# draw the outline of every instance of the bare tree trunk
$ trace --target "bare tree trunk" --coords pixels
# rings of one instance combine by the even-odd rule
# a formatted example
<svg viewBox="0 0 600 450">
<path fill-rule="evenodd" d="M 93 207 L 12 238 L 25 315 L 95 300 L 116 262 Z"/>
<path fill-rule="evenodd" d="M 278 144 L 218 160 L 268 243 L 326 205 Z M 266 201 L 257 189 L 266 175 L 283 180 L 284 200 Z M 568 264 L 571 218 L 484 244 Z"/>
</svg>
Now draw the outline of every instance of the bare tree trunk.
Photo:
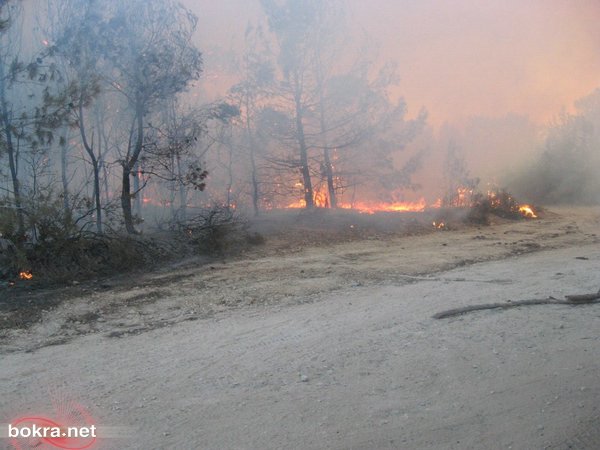
<svg viewBox="0 0 600 450">
<path fill-rule="evenodd" d="M 138 162 L 134 167 L 132 175 L 133 175 L 133 199 L 134 197 L 133 213 L 140 218 L 142 213 L 141 209 L 142 199 L 142 194 L 140 190 L 140 185 L 141 169 Z"/>
<path fill-rule="evenodd" d="M 108 178 L 109 180 L 109 175 L 107 166 L 104 160 L 103 160 L 101 164 L 102 168 L 103 176 L 104 192 L 105 202 L 107 205 L 110 201 L 109 184 Z"/>
<path fill-rule="evenodd" d="M 70 208 L 69 187 L 67 171 L 68 167 L 67 159 L 68 137 L 68 129 L 66 129 L 63 136 L 64 144 L 60 146 L 61 148 L 61 178 L 63 190 L 63 207 L 65 215 L 70 214 L 71 210 Z"/>
<path fill-rule="evenodd" d="M 251 127 L 250 118 L 250 106 L 248 96 L 246 94 L 246 113 L 245 122 L 248 141 L 250 150 L 249 152 L 251 167 L 252 200 L 254 215 L 258 216 L 260 211 L 259 208 L 259 202 L 260 196 L 258 178 L 255 156 L 255 142 Z"/>
<path fill-rule="evenodd" d="M 325 108 L 324 89 L 324 77 L 320 51 L 317 48 L 317 55 L 316 64 L 319 99 L 320 126 L 321 130 L 323 145 L 324 171 L 327 184 L 330 208 L 337 209 L 337 201 L 333 173 L 333 166 L 332 166 L 327 133 L 327 124 Z"/>
<path fill-rule="evenodd" d="M 334 182 L 333 171 L 333 167 L 331 162 L 330 151 L 328 144 L 326 120 L 324 106 L 324 100 L 322 91 L 322 87 L 319 88 L 320 102 L 320 123 L 323 145 L 324 171 L 327 184 L 329 200 L 329 206 L 334 209 L 337 208 L 337 200 Z"/>
<path fill-rule="evenodd" d="M 79 103 L 79 115 L 78 119 L 79 129 L 83 145 L 86 152 L 90 158 L 93 170 L 93 193 L 95 202 L 96 218 L 96 229 L 98 234 L 102 234 L 102 208 L 100 194 L 99 166 L 97 158 L 95 154 L 93 140 L 93 132 L 92 135 L 92 143 L 88 142 L 85 130 L 83 111 L 83 96 L 80 96 Z"/>
<path fill-rule="evenodd" d="M 337 208 L 337 202 L 333 174 L 333 167 L 331 162 L 330 151 L 328 144 L 326 120 L 325 114 L 323 93 L 322 90 L 322 86 L 319 87 L 320 105 L 320 123 L 323 146 L 323 154 L 324 162 L 323 166 L 328 189 L 329 204 L 330 208 Z"/>
<path fill-rule="evenodd" d="M 135 234 L 136 232 L 133 224 L 133 220 L 131 204 L 131 189 L 130 182 L 131 170 L 127 164 L 123 164 L 122 180 L 121 203 L 124 219 L 126 229 L 129 234 Z"/>
<path fill-rule="evenodd" d="M 100 192 L 100 177 L 99 179 L 100 168 L 97 160 L 93 160 L 94 184 L 94 194 L 96 210 L 96 229 L 98 234 L 102 234 L 103 230 L 102 223 L 102 212 Z"/>
<path fill-rule="evenodd" d="M 110 200 L 108 174 L 108 170 L 105 159 L 109 149 L 108 144 L 108 140 L 105 133 L 104 122 L 101 116 L 100 108 L 95 108 L 96 127 L 98 131 L 98 175 L 99 185 L 103 191 L 104 201 L 104 205 L 109 204 Z"/>
<path fill-rule="evenodd" d="M 24 232 L 25 227 L 24 222 L 24 218 L 17 167 L 16 157 L 16 153 L 12 138 L 12 130 L 7 103 L 5 85 L 5 78 L 3 61 L 0 58 L 0 98 L 2 117 L 2 126 L 4 130 L 6 141 L 5 145 L 9 161 L 9 166 L 13 188 L 13 195 L 17 216 L 17 224 L 18 228 L 17 233 L 21 236 Z"/>
<path fill-rule="evenodd" d="M 126 230 L 129 234 L 133 234 L 137 233 L 134 226 L 131 201 L 132 199 L 130 177 L 133 169 L 136 165 L 140 154 L 143 148 L 143 140 L 144 136 L 143 127 L 144 107 L 139 99 L 136 103 L 136 115 L 135 119 L 137 132 L 136 141 L 131 153 L 131 139 L 128 145 L 128 151 L 123 164 L 121 203 Z"/>
<path fill-rule="evenodd" d="M 176 174 L 176 165 L 175 152 L 170 152 L 170 172 L 171 177 L 170 184 L 170 196 L 169 201 L 171 221 L 175 221 L 176 217 L 175 203 L 177 184 L 178 180 Z"/>
<path fill-rule="evenodd" d="M 325 147 L 323 152 L 324 160 L 324 165 L 327 184 L 329 197 L 329 202 L 330 208 L 337 208 L 337 198 L 335 188 L 333 173 L 333 168 L 330 157 L 329 148 Z"/>
<path fill-rule="evenodd" d="M 251 172 L 252 192 L 252 200 L 254 215 L 257 216 L 260 214 L 259 203 L 259 196 L 260 196 L 256 165 L 254 152 L 254 148 L 251 148 L 250 154 L 251 168 L 252 174 Z"/>
<path fill-rule="evenodd" d="M 297 140 L 299 145 L 301 171 L 303 179 L 305 205 L 306 209 L 312 209 L 314 206 L 313 191 L 308 160 L 308 151 L 305 138 L 303 119 L 303 113 L 301 99 L 301 89 L 296 75 L 294 81 L 295 87 L 294 92 Z"/>
<path fill-rule="evenodd" d="M 228 157 L 227 172 L 228 176 L 227 185 L 226 202 L 227 209 L 230 209 L 232 205 L 232 198 L 233 174 L 233 149 L 231 145 L 228 145 Z"/>
<path fill-rule="evenodd" d="M 187 194 L 184 183 L 182 181 L 181 158 L 179 154 L 177 154 L 177 165 L 179 188 L 179 201 L 180 205 L 179 212 L 179 220 L 184 221 L 187 219 Z"/>
</svg>

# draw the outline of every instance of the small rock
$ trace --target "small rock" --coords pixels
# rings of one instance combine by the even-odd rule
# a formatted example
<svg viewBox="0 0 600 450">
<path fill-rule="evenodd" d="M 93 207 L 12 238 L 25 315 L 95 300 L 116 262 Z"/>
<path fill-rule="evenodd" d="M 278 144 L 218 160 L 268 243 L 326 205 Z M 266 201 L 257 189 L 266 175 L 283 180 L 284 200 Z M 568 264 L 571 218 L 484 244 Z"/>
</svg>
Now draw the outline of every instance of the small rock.
<svg viewBox="0 0 600 450">
<path fill-rule="evenodd" d="M 300 381 L 303 382 L 308 382 L 309 380 L 308 376 L 307 376 L 303 374 L 301 374 L 300 377 Z"/>
</svg>

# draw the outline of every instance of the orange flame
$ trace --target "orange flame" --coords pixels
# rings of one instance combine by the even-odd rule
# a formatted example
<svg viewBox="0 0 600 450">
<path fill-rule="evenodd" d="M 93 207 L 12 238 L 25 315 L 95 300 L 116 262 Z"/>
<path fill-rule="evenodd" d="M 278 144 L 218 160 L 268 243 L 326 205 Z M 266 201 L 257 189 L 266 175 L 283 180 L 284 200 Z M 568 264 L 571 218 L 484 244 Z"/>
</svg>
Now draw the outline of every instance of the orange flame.
<svg viewBox="0 0 600 450">
<path fill-rule="evenodd" d="M 383 203 L 375 203 L 357 202 L 353 204 L 343 203 L 339 204 L 340 208 L 357 210 L 358 212 L 366 214 L 373 214 L 377 212 L 423 212 L 427 206 L 426 200 L 422 198 L 416 202 L 405 202 Z"/>
<path fill-rule="evenodd" d="M 524 204 L 519 206 L 519 211 L 523 216 L 531 218 L 536 218 L 538 217 L 533 209 L 530 205 Z"/>
<path fill-rule="evenodd" d="M 351 209 L 364 214 L 374 214 L 377 212 L 422 212 L 428 207 L 427 203 L 423 197 L 417 201 L 413 202 L 393 202 L 389 203 L 383 202 L 362 202 L 346 203 L 342 202 L 338 203 L 338 207 L 342 209 Z M 313 195 L 314 206 L 321 208 L 327 208 L 329 205 L 329 197 L 326 188 L 315 188 Z M 300 209 L 306 207 L 306 202 L 303 198 L 285 205 L 286 209 Z M 429 207 L 438 208 L 441 206 L 441 201 L 438 201 Z"/>
<path fill-rule="evenodd" d="M 33 278 L 33 275 L 31 271 L 21 271 L 19 274 L 19 278 L 24 280 L 28 280 Z"/>
<path fill-rule="evenodd" d="M 313 191 L 313 201 L 315 207 L 324 208 L 328 207 L 328 194 L 326 190 L 322 188 L 315 188 Z M 294 209 L 299 208 L 306 208 L 306 203 L 305 199 L 300 199 L 300 200 L 290 203 L 285 207 L 288 208 Z M 302 186 L 302 184 L 298 182 L 295 186 L 297 187 Z"/>
<path fill-rule="evenodd" d="M 328 207 L 328 194 L 325 190 L 321 189 L 316 189 L 313 196 L 314 200 L 315 206 L 320 207 Z"/>
<path fill-rule="evenodd" d="M 445 229 L 445 223 L 443 222 L 436 222 L 435 220 L 432 224 L 434 228 L 439 229 Z"/>
</svg>

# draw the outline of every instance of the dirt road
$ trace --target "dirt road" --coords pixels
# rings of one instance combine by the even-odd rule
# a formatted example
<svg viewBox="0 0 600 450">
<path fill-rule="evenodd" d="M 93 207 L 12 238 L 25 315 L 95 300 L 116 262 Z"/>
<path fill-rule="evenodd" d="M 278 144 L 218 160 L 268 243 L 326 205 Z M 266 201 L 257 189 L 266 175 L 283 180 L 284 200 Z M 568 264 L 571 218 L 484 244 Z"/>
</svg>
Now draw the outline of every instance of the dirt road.
<svg viewBox="0 0 600 450">
<path fill-rule="evenodd" d="M 545 224 L 529 222 L 390 240 L 369 240 L 318 249 L 307 248 L 283 255 L 271 254 L 197 270 L 192 267 L 150 277 L 137 288 L 91 292 L 48 313 L 44 321 L 29 331 L 8 333 L 0 366 L 0 421 L 50 408 L 51 398 L 73 398 L 87 407 L 99 425 L 128 427 L 129 438 L 103 440 L 99 448 L 131 449 L 326 448 L 476 449 L 599 448 L 600 440 L 600 304 L 580 306 L 548 305 L 479 312 L 440 321 L 430 317 L 441 310 L 472 304 L 592 292 L 600 287 L 600 247 L 593 232 L 598 223 L 596 214 L 549 219 Z M 112 302 L 126 303 L 128 308 L 116 309 Z"/>
</svg>

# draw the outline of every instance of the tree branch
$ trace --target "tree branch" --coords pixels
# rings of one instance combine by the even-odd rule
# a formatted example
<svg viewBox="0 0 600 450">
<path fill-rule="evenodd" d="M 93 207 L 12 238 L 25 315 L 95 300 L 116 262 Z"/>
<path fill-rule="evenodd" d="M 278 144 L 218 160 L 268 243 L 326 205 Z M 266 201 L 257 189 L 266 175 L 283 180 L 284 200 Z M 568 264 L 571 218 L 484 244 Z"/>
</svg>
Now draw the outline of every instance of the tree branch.
<svg viewBox="0 0 600 450">
<path fill-rule="evenodd" d="M 435 319 L 442 319 L 465 314 L 470 312 L 483 310 L 496 309 L 506 309 L 523 306 L 528 306 L 550 304 L 568 305 L 573 306 L 585 304 L 600 303 L 600 291 L 594 294 L 572 295 L 565 296 L 566 300 L 562 300 L 551 297 L 543 299 L 533 299 L 527 300 L 511 301 L 504 303 L 479 304 L 443 311 L 432 316 Z"/>
</svg>

